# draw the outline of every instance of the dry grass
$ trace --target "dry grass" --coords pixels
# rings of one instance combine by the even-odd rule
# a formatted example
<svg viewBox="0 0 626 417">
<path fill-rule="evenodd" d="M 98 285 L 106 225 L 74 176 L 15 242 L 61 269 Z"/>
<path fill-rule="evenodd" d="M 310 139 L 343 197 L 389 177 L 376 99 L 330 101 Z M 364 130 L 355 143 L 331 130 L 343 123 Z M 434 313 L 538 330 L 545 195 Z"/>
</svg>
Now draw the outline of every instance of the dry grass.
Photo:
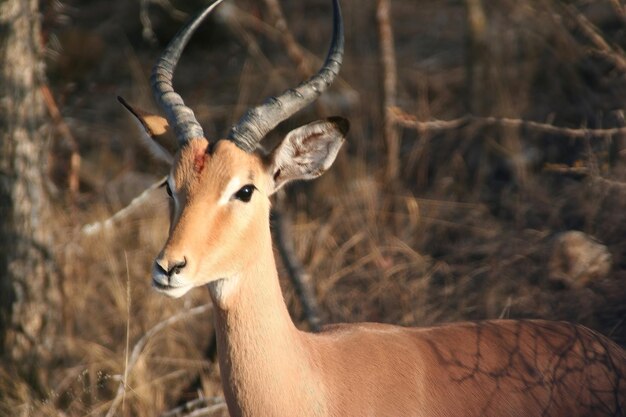
<svg viewBox="0 0 626 417">
<path fill-rule="evenodd" d="M 386 184 L 382 131 L 383 121 L 374 1 L 343 0 L 348 49 L 341 80 L 316 109 L 310 109 L 278 129 L 282 132 L 320 115 L 341 114 L 353 123 L 348 145 L 331 171 L 315 182 L 291 186 L 284 201 L 292 219 L 296 252 L 314 278 L 324 321 L 379 321 L 411 325 L 426 325 L 448 321 L 500 317 L 535 317 L 582 322 L 626 345 L 626 224 L 623 214 L 626 201 L 624 135 L 575 138 L 518 127 L 469 122 L 451 129 L 401 130 L 399 178 Z M 0 416 L 106 416 L 121 381 L 128 378 L 117 416 L 155 416 L 196 395 L 185 391 L 197 377 L 205 397 L 220 396 L 219 369 L 204 356 L 212 326 L 210 313 L 180 321 L 150 337 L 130 372 L 125 368 L 130 351 L 149 329 L 179 312 L 207 302 L 207 293 L 198 289 L 182 300 L 168 300 L 150 291 L 148 277 L 152 260 L 165 240 L 167 219 L 164 192 L 155 191 L 148 204 L 112 230 L 87 239 L 79 234 L 80 225 L 109 216 L 166 171 L 164 166 L 153 163 L 135 139 L 135 129 L 114 98 L 118 93 L 147 108 L 151 102 L 146 76 L 160 48 L 142 41 L 137 2 L 66 0 L 64 11 L 51 11 L 47 29 L 53 49 L 57 38 L 61 44 L 49 65 L 51 86 L 65 120 L 78 143 L 83 162 L 80 194 L 73 208 L 59 200 L 58 211 L 66 226 L 60 235 L 58 251 L 63 272 L 64 324 L 48 386 L 32 388 L 11 369 L 0 370 Z M 620 66 L 626 41 L 626 25 L 614 11 L 616 1 L 578 1 L 565 8 L 557 1 L 500 1 L 486 9 L 486 48 L 478 54 L 467 54 L 466 10 L 459 2 L 396 0 L 391 3 L 398 67 L 398 107 L 422 120 L 460 118 L 467 114 L 531 120 L 567 127 L 622 128 L 626 78 Z M 298 81 L 294 65 L 285 54 L 278 34 L 261 23 L 271 18 L 260 2 L 237 0 L 242 26 L 234 28 L 225 17 L 202 29 L 183 57 L 175 83 L 212 138 L 221 135 L 245 107 Z M 547 256 L 553 235 L 572 228 L 595 236 L 609 247 L 615 263 L 610 276 L 582 289 L 568 288 L 546 281 Z M 325 0 L 283 3 L 289 26 L 311 62 L 316 66 L 328 40 L 328 8 Z M 157 5 L 148 10 L 158 40 L 168 39 L 180 24 Z M 65 196 L 67 153 L 60 136 L 54 148 L 53 179 Z M 302 313 L 288 281 L 283 282 L 284 295 L 296 321 Z M 544 171 L 548 163 L 585 166 L 583 173 Z M 199 8 L 201 1 L 176 5 L 188 12 Z"/>
</svg>

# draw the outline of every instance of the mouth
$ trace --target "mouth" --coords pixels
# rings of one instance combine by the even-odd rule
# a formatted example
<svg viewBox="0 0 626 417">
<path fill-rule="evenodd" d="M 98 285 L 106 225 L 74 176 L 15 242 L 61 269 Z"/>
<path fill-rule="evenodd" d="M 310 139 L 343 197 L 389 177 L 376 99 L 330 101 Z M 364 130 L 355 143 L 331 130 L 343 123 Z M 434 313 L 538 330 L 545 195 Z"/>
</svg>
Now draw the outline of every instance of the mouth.
<svg viewBox="0 0 626 417">
<path fill-rule="evenodd" d="M 164 284 L 160 283 L 153 279 L 152 282 L 152 287 L 158 292 L 173 298 L 178 298 L 185 294 L 193 287 L 192 285 L 174 286 L 168 284 Z"/>
</svg>

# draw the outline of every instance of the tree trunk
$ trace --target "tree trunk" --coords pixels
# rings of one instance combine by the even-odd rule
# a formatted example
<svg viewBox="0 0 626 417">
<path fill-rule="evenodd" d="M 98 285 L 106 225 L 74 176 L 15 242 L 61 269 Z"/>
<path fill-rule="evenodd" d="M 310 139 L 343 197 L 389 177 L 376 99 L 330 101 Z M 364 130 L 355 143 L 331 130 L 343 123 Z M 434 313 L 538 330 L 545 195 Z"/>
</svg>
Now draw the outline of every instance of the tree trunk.
<svg viewBox="0 0 626 417">
<path fill-rule="evenodd" d="M 58 324 L 58 310 L 60 295 L 58 283 L 59 278 L 51 250 L 52 244 L 50 208 L 45 188 L 45 172 L 48 132 L 46 128 L 46 115 L 40 88 L 44 78 L 38 0 L 1 0 L 0 5 L 0 347 L 3 358 L 35 376 L 34 371 L 42 369 L 53 348 L 55 328 Z"/>
</svg>

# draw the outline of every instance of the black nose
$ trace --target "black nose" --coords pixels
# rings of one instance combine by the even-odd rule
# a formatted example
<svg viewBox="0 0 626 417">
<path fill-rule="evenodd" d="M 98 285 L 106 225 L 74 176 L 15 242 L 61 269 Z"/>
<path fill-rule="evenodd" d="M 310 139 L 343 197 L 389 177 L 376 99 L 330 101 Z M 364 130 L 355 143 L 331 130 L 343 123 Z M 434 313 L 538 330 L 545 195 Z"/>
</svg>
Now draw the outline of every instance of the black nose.
<svg viewBox="0 0 626 417">
<path fill-rule="evenodd" d="M 169 270 L 168 271 L 168 276 L 170 276 L 170 277 L 174 274 L 178 274 L 185 267 L 187 263 L 185 256 L 182 261 L 174 262 L 171 265 Z"/>
<path fill-rule="evenodd" d="M 169 277 L 180 272 L 187 264 L 186 257 L 183 257 L 183 261 L 176 261 L 168 262 L 168 266 L 166 269 L 162 264 L 162 262 L 157 261 L 156 266 L 164 273 Z"/>
</svg>

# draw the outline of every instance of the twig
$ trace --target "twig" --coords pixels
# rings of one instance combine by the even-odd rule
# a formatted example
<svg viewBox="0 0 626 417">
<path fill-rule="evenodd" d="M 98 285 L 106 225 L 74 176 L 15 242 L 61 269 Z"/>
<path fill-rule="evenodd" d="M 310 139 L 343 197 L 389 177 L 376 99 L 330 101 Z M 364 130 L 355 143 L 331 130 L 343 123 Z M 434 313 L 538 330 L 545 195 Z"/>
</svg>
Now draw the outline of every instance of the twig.
<svg viewBox="0 0 626 417">
<path fill-rule="evenodd" d="M 133 211 L 145 203 L 148 197 L 152 191 L 163 186 L 167 177 L 163 177 L 145 190 L 138 196 L 133 199 L 129 204 L 105 220 L 92 223 L 83 226 L 81 230 L 83 235 L 90 236 L 112 227 L 126 219 Z"/>
<path fill-rule="evenodd" d="M 267 8 L 272 19 L 272 25 L 278 33 L 278 38 L 284 46 L 289 57 L 296 67 L 296 70 L 300 78 L 306 79 L 315 73 L 311 63 L 315 59 L 307 58 L 306 49 L 297 42 L 291 30 L 290 30 L 279 2 L 278 0 L 264 0 Z M 324 100 L 317 100 L 314 105 L 319 113 L 323 113 L 324 105 Z M 339 80 L 338 85 L 346 84 Z"/>
<path fill-rule="evenodd" d="M 595 176 L 597 177 L 593 177 L 593 181 L 609 187 L 613 187 L 626 191 L 626 182 L 622 182 L 605 178 L 601 176 Z"/>
<path fill-rule="evenodd" d="M 376 16 L 378 24 L 383 82 L 383 109 L 384 113 L 383 130 L 383 139 L 386 145 L 387 156 L 386 173 L 386 179 L 389 183 L 393 183 L 397 177 L 399 172 L 399 133 L 393 120 L 392 109 L 395 108 L 397 91 L 397 67 L 395 53 L 393 34 L 390 19 L 390 0 L 378 0 Z"/>
<path fill-rule="evenodd" d="M 126 311 L 127 315 L 126 324 L 126 336 L 125 359 L 125 363 L 123 381 L 126 387 L 128 379 L 129 367 L 130 336 L 130 322 L 131 300 L 130 273 L 128 261 L 128 255 L 126 251 L 124 251 L 125 263 L 127 279 L 126 286 L 127 307 Z M 125 396 L 126 388 L 124 394 L 122 398 L 122 413 L 125 409 Z"/>
<path fill-rule="evenodd" d="M 263 53 L 256 39 L 246 30 L 242 24 L 242 18 L 243 12 L 233 4 L 225 3 L 218 10 L 218 16 L 225 24 L 233 30 L 234 34 L 239 37 L 246 47 L 248 51 L 262 66 L 263 72 L 268 74 L 272 73 L 272 65 L 268 58 Z"/>
<path fill-rule="evenodd" d="M 156 35 L 153 29 L 151 21 L 148 12 L 148 6 L 151 0 L 140 0 L 140 9 L 139 16 L 142 28 L 142 36 L 144 40 L 153 45 L 157 43 Z"/>
<path fill-rule="evenodd" d="M 319 59 L 316 55 L 296 41 L 295 37 L 288 27 L 283 13 L 279 3 L 275 0 L 267 0 L 266 6 L 274 22 L 270 24 L 243 10 L 232 4 L 222 6 L 220 15 L 231 25 L 236 22 L 237 30 L 243 30 L 247 29 L 258 33 L 266 37 L 273 42 L 282 42 L 286 49 L 289 57 L 293 62 L 298 72 L 299 76 L 303 79 L 307 78 L 314 72 L 313 67 Z M 344 79 L 340 77 L 335 83 L 342 89 L 351 94 L 357 94 L 354 88 Z M 249 40 L 242 38 L 249 48 Z M 255 49 L 251 49 L 255 56 L 259 56 Z M 316 105 L 321 107 L 321 102 L 317 100 Z M 248 33 L 247 37 L 252 37 Z"/>
<path fill-rule="evenodd" d="M 305 55 L 302 48 L 296 41 L 292 33 L 289 28 L 279 3 L 278 0 L 264 0 L 267 8 L 272 18 L 274 27 L 281 33 L 280 39 L 283 43 L 290 58 L 296 65 L 298 73 L 304 78 L 310 76 L 313 72 Z"/>
<path fill-rule="evenodd" d="M 420 132 L 444 130 L 454 130 L 466 125 L 470 122 L 475 122 L 490 126 L 495 126 L 497 125 L 509 127 L 524 128 L 544 133 L 566 136 L 572 138 L 603 137 L 626 133 L 626 126 L 622 127 L 593 129 L 589 128 L 573 128 L 561 127 L 546 123 L 510 118 L 489 116 L 483 117 L 468 115 L 455 119 L 443 121 L 445 120 L 418 121 L 416 117 L 405 112 L 396 106 L 391 112 L 395 123 L 401 127 L 415 129 Z"/>
<path fill-rule="evenodd" d="M 626 11 L 625 7 L 621 4 L 620 0 L 610 0 L 610 3 L 615 11 L 620 17 L 622 19 L 623 23 L 626 23 Z"/>
<path fill-rule="evenodd" d="M 149 44 L 157 44 L 157 38 L 152 26 L 148 11 L 149 4 L 156 4 L 160 6 L 174 18 L 178 20 L 182 20 L 186 18 L 187 14 L 177 9 L 167 0 L 140 0 L 140 20 L 142 27 L 142 36 Z"/>
<path fill-rule="evenodd" d="M 212 308 L 212 304 L 205 304 L 179 313 L 157 324 L 147 331 L 137 342 L 134 346 L 131 354 L 128 360 L 128 364 L 125 371 L 125 375 L 129 375 L 134 367 L 139 358 L 141 353 L 148 342 L 153 336 L 168 327 L 182 320 L 198 315 L 203 314 Z M 127 383 L 127 380 L 122 380 L 119 386 L 116 394 L 106 415 L 106 417 L 113 417 L 125 395 Z"/>
<path fill-rule="evenodd" d="M 251 34 L 247 28 L 251 26 L 257 31 L 261 27 L 265 28 L 262 21 L 256 20 L 232 4 L 226 3 L 220 7 L 218 15 L 222 20 L 244 44 L 248 52 L 260 66 L 263 73 L 272 80 L 277 79 L 283 80 L 280 71 L 276 71 L 274 67 L 262 50 L 255 37 Z M 246 94 L 247 90 L 242 87 L 246 84 L 242 83 L 249 73 L 248 68 L 250 67 L 246 60 L 241 73 L 241 81 L 239 95 L 235 109 L 232 115 L 234 116 L 240 113 L 239 109 L 243 106 L 245 110 L 248 106 Z M 230 122 L 234 123 L 235 119 Z"/>
<path fill-rule="evenodd" d="M 310 274 L 308 274 L 298 259 L 295 253 L 292 242 L 290 228 L 288 222 L 279 209 L 274 208 L 272 211 L 272 218 L 274 226 L 277 247 L 288 275 L 299 299 L 301 303 L 305 318 L 311 330 L 317 333 L 320 329 L 321 323 L 317 301 L 315 297 Z"/>
<path fill-rule="evenodd" d="M 592 172 L 593 170 L 586 166 L 580 165 L 569 166 L 564 164 L 546 164 L 543 171 L 554 173 L 571 175 L 589 180 L 596 185 L 604 186 L 620 192 L 626 191 L 626 182 L 618 181 L 611 179 L 605 178 L 598 174 Z"/>
<path fill-rule="evenodd" d="M 565 11 L 576 23 L 588 40 L 604 55 L 616 65 L 622 72 L 626 72 L 626 59 L 622 50 L 617 46 L 611 45 L 605 40 L 600 32 L 594 24 L 588 20 L 586 16 L 581 13 L 572 5 L 565 4 L 561 6 Z"/>
<path fill-rule="evenodd" d="M 226 406 L 224 399 L 220 397 L 213 397 L 211 398 L 199 398 L 188 402 L 180 406 L 161 414 L 160 417 L 206 417 L 211 416 L 215 411 L 223 410 Z"/>
<path fill-rule="evenodd" d="M 419 121 L 416 117 L 405 112 L 398 107 L 392 107 L 390 114 L 391 119 L 393 123 L 404 128 L 414 129 L 421 133 L 428 131 L 453 130 L 457 129 L 467 124 L 472 118 L 469 116 L 464 116 L 460 118 L 445 121 L 443 120 L 439 120 Z"/>
<path fill-rule="evenodd" d="M 543 169 L 546 172 L 562 174 L 569 174 L 579 176 L 586 176 L 590 174 L 590 170 L 589 167 L 583 165 L 571 166 L 565 164 L 551 163 L 546 163 Z"/>
</svg>

